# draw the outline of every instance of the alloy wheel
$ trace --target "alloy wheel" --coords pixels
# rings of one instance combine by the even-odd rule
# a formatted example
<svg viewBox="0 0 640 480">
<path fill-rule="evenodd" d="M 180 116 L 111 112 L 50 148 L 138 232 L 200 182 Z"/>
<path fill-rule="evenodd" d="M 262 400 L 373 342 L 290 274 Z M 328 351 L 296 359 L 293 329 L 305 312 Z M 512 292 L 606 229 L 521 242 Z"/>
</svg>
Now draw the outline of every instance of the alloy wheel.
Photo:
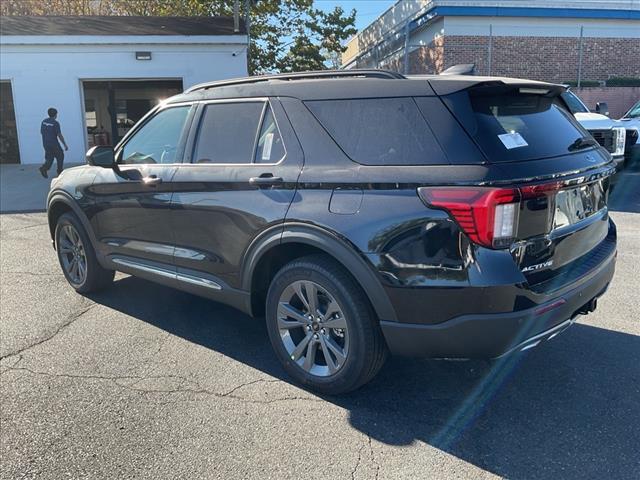
<svg viewBox="0 0 640 480">
<path fill-rule="evenodd" d="M 79 234 L 75 227 L 69 224 L 65 224 L 62 228 L 59 235 L 59 241 L 58 248 L 63 267 L 72 283 L 79 285 L 85 281 L 87 273 L 87 258 L 84 246 Z"/>
<path fill-rule="evenodd" d="M 347 324 L 343 311 L 333 296 L 317 283 L 307 280 L 294 282 L 284 289 L 278 304 L 277 319 L 280 337 L 291 360 L 298 364 L 301 368 L 312 375 L 324 377 L 336 374 L 344 365 L 348 356 L 349 344 Z"/>
</svg>

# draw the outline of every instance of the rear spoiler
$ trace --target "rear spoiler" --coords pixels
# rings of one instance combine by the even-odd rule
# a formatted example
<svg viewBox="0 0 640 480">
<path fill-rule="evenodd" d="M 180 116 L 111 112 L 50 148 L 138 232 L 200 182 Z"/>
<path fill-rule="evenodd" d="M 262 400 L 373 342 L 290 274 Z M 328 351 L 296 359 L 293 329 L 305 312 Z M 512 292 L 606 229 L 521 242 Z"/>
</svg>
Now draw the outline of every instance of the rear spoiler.
<svg viewBox="0 0 640 480">
<path fill-rule="evenodd" d="M 517 87 L 523 89 L 529 89 L 533 92 L 536 91 L 540 92 L 545 91 L 554 95 L 558 95 L 566 90 L 566 87 L 560 84 L 556 84 L 532 80 L 504 77 L 489 77 L 466 75 L 447 75 L 443 76 L 431 77 L 427 80 L 437 95 L 442 96 L 473 88 L 484 86 L 494 86 Z"/>
<path fill-rule="evenodd" d="M 475 75 L 475 63 L 471 63 L 469 64 L 460 64 L 452 66 L 439 73 L 439 75 L 471 75 L 471 76 Z"/>
</svg>

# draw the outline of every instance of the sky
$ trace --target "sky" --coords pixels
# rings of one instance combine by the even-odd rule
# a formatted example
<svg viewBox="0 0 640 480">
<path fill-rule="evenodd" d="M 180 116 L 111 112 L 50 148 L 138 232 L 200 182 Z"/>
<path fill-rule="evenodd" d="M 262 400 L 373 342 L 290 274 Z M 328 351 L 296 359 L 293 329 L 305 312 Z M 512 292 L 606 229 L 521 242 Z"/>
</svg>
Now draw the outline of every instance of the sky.
<svg viewBox="0 0 640 480">
<path fill-rule="evenodd" d="M 330 11 L 336 6 L 341 6 L 347 13 L 352 9 L 356 9 L 356 27 L 359 31 L 366 27 L 397 1 L 395 0 L 340 0 L 336 1 L 328 0 L 315 0 L 314 3 L 317 8 L 324 10 Z"/>
</svg>

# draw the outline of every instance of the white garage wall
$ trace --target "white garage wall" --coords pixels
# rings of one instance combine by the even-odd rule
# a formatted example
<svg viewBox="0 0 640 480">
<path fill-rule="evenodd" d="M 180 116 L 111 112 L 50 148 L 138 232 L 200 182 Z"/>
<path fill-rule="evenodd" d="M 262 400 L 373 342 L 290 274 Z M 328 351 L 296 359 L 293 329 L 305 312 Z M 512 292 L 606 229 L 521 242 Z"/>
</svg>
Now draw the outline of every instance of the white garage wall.
<svg viewBox="0 0 640 480">
<path fill-rule="evenodd" d="M 44 162 L 39 128 L 49 106 L 53 106 L 59 110 L 58 119 L 69 148 L 64 161 L 83 162 L 85 153 L 85 130 L 81 80 L 174 79 L 182 79 L 184 88 L 206 81 L 245 76 L 247 72 L 244 36 L 228 37 L 103 37 L 99 39 L 92 37 L 7 37 L 1 38 L 0 61 L 0 80 L 11 80 L 13 91 L 21 160 L 23 164 Z M 135 59 L 135 51 L 152 51 L 152 61 L 141 61 Z M 164 43 L 139 43 L 141 38 L 147 42 L 160 41 Z M 184 39 L 190 39 L 193 43 L 187 43 Z M 49 44 L 37 44 L 45 41 Z"/>
</svg>

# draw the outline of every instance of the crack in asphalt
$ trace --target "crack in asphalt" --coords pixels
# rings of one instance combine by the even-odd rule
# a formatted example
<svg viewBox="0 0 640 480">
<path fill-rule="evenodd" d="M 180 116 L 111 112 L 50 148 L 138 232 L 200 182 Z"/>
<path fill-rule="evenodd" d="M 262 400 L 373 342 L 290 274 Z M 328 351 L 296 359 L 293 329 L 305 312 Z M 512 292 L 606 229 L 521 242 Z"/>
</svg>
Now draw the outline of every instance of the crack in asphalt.
<svg viewBox="0 0 640 480">
<path fill-rule="evenodd" d="M 368 439 L 368 443 L 371 461 L 375 465 L 376 469 L 375 474 L 375 480 L 379 478 L 380 469 L 380 465 L 377 460 L 373 449 L 372 443 L 372 439 L 370 435 L 367 435 Z"/>
<path fill-rule="evenodd" d="M 10 366 L 0 365 L 0 372 L 6 369 L 14 367 L 22 361 L 23 357 L 21 354 L 17 354 L 13 356 L 17 356 L 17 360 L 11 365 Z"/>
<path fill-rule="evenodd" d="M 104 375 L 53 373 L 35 370 L 25 367 L 17 367 L 23 358 L 22 354 L 51 340 L 99 304 L 92 302 L 90 304 L 74 312 L 50 334 L 40 338 L 24 347 L 1 356 L 0 360 L 5 360 L 14 357 L 18 357 L 17 361 L 10 366 L 1 366 L 0 371 L 1 376 L 10 371 L 22 371 L 30 374 L 58 378 L 89 380 L 109 381 L 121 388 L 144 394 L 168 394 L 189 393 L 193 394 L 236 399 L 243 402 L 267 404 L 285 401 L 297 400 L 323 402 L 320 398 L 298 396 L 288 396 L 265 400 L 249 399 L 238 395 L 234 395 L 237 391 L 249 386 L 261 383 L 276 383 L 282 381 L 277 379 L 257 379 L 242 383 L 225 392 L 216 392 L 202 387 L 196 382 L 185 377 L 176 375 L 149 375 L 154 369 L 150 369 L 142 375 Z M 176 388 L 146 388 L 137 386 L 145 380 L 159 380 L 161 379 L 170 379 L 179 380 Z M 168 333 L 155 351 L 154 356 L 160 352 L 170 335 Z M 133 380 L 133 383 L 126 383 L 127 380 Z"/>
<path fill-rule="evenodd" d="M 92 302 L 87 306 L 73 313 L 49 335 L 39 338 L 34 342 L 24 347 L 4 355 L 0 356 L 0 361 L 20 354 L 33 348 L 43 344 L 51 340 L 68 327 L 97 305 Z"/>
<path fill-rule="evenodd" d="M 361 465 L 363 460 L 363 452 L 366 446 L 368 447 L 370 460 L 375 467 L 375 474 L 374 478 L 377 480 L 379 477 L 380 469 L 381 467 L 377 460 L 374 452 L 372 443 L 372 439 L 370 435 L 366 435 L 366 441 L 363 442 L 358 451 L 358 457 L 355 465 L 351 473 L 352 480 L 355 480 L 357 472 Z"/>
<path fill-rule="evenodd" d="M 64 277 L 65 276 L 61 273 L 48 273 L 40 272 L 20 271 L 0 271 L 0 274 L 24 275 L 49 277 L 52 276 L 60 277 Z"/>
<path fill-rule="evenodd" d="M 5 230 L 1 230 L 2 235 L 3 234 L 18 231 L 37 227 L 41 226 L 48 225 L 48 222 L 47 222 L 35 224 L 30 225 L 16 228 Z"/>
<path fill-rule="evenodd" d="M 242 383 L 225 392 L 217 392 L 201 387 L 198 383 L 178 375 L 157 375 L 151 376 L 129 375 L 112 375 L 53 373 L 35 370 L 25 367 L 17 367 L 13 366 L 4 368 L 0 375 L 4 374 L 9 371 L 23 371 L 35 375 L 56 378 L 64 378 L 86 380 L 108 381 L 121 388 L 143 394 L 172 394 L 187 393 L 210 396 L 218 398 L 229 398 L 248 403 L 269 404 L 279 402 L 297 400 L 322 402 L 324 400 L 312 397 L 288 396 L 265 400 L 252 399 L 232 394 L 245 387 L 261 383 L 277 383 L 282 381 L 278 379 L 258 379 Z M 180 380 L 176 388 L 153 388 L 135 387 L 145 380 L 161 380 L 164 379 L 175 379 Z M 122 380 L 136 380 L 132 383 L 123 383 Z"/>
<path fill-rule="evenodd" d="M 364 442 L 363 442 L 358 451 L 358 457 L 355 465 L 351 473 L 351 476 L 352 480 L 355 480 L 356 473 L 359 468 L 362 461 L 362 453 L 365 447 L 366 446 Z M 370 441 L 370 436 L 369 439 Z"/>
<path fill-rule="evenodd" d="M 172 333 L 166 332 L 162 339 L 159 343 L 158 347 L 155 352 L 150 355 L 142 364 L 142 366 L 148 365 L 160 352 L 171 336 Z M 154 365 L 148 367 L 143 373 L 142 377 L 137 381 L 130 385 L 132 386 L 140 382 L 145 378 L 149 377 L 151 373 L 155 372 L 158 368 L 158 365 Z"/>
<path fill-rule="evenodd" d="M 241 384 L 222 394 L 220 395 L 224 397 L 226 396 L 230 396 L 235 392 L 245 387 L 259 383 L 275 383 L 280 382 L 280 380 L 274 379 L 275 380 L 263 379 L 257 379 L 252 381 Z"/>
</svg>

